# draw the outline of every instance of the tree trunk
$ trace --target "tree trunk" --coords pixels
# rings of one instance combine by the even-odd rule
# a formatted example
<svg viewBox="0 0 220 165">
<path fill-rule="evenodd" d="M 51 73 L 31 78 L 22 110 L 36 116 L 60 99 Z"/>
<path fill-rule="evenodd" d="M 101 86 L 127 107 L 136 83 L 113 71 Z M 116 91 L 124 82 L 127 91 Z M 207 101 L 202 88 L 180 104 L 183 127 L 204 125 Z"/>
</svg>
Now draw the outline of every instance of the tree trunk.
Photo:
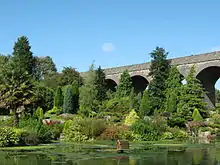
<svg viewBox="0 0 220 165">
<path fill-rule="evenodd" d="M 19 122 L 19 115 L 16 111 L 15 109 L 14 114 L 14 126 L 18 126 Z"/>
</svg>

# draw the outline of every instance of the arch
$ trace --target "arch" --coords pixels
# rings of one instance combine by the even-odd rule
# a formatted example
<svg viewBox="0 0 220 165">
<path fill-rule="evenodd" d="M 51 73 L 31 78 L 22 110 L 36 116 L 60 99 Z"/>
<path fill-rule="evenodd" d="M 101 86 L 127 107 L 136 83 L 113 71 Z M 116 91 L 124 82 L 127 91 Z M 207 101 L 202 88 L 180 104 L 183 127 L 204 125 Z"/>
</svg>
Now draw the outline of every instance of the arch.
<svg viewBox="0 0 220 165">
<path fill-rule="evenodd" d="M 144 77 L 140 75 L 136 75 L 132 77 L 131 76 L 132 82 L 132 86 L 134 87 L 134 91 L 137 93 L 142 92 L 146 89 L 149 83 L 147 79 Z"/>
<path fill-rule="evenodd" d="M 205 89 L 207 93 L 205 97 L 205 101 L 207 101 L 209 106 L 211 107 L 215 107 L 215 101 L 216 103 L 215 94 L 215 84 L 219 78 L 220 76 L 220 66 L 209 66 L 205 68 L 204 68 L 198 72 L 197 73 L 196 78 L 198 78 L 201 82 L 201 83 Z"/>
<path fill-rule="evenodd" d="M 106 81 L 107 88 L 114 92 L 116 91 L 117 84 L 114 80 L 110 79 L 106 79 L 105 81 Z"/>
</svg>

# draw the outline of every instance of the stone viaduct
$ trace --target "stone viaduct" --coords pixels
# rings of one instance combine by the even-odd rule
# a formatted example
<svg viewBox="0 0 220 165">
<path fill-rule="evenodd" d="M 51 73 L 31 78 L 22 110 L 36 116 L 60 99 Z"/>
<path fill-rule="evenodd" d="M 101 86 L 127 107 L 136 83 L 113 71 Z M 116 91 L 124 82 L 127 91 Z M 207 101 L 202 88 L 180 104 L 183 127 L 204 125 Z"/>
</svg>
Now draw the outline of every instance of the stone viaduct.
<svg viewBox="0 0 220 165">
<path fill-rule="evenodd" d="M 185 77 L 186 77 L 190 70 L 191 66 L 195 65 L 196 69 L 196 75 L 195 75 L 201 82 L 203 86 L 207 92 L 207 94 L 205 98 L 211 107 L 215 106 L 215 84 L 218 79 L 219 79 L 220 75 L 220 51 L 216 51 L 216 52 L 194 55 L 177 58 L 172 59 L 168 59 L 171 65 L 175 65 L 177 66 L 180 73 Z M 147 74 L 149 74 L 150 62 L 147 63 L 137 64 L 117 67 L 104 69 L 106 76 L 106 81 L 109 88 L 113 90 L 118 85 L 120 78 L 121 73 L 126 70 L 128 70 L 132 78 L 132 82 L 134 89 L 138 92 L 140 92 L 146 89 L 148 85 L 151 80 L 151 77 Z"/>
</svg>

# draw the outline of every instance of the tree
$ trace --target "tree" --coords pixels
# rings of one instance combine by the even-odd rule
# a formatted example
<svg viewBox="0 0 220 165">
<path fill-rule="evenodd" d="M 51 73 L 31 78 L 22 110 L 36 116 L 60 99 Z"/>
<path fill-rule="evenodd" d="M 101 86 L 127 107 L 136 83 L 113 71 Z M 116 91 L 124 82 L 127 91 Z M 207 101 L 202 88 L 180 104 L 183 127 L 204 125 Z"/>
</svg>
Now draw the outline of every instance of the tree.
<svg viewBox="0 0 220 165">
<path fill-rule="evenodd" d="M 63 112 L 66 113 L 73 113 L 73 106 L 74 108 L 73 101 L 73 95 L 72 86 L 71 85 L 67 86 L 67 87 L 65 91 L 63 105 Z"/>
<path fill-rule="evenodd" d="M 84 80 L 84 84 L 80 87 L 79 92 L 80 90 L 79 98 L 79 102 L 80 106 L 79 111 L 80 113 L 86 116 L 90 116 L 89 115 L 92 111 L 96 111 L 97 105 L 98 104 L 96 98 L 98 92 L 95 84 L 96 76 L 94 68 L 94 65 L 92 64 Z"/>
<path fill-rule="evenodd" d="M 4 67 L 4 68 L 1 69 L 0 76 L 1 81 L 0 86 L 0 99 L 1 107 L 6 108 L 12 110 L 12 111 L 14 115 L 14 125 L 17 125 L 19 122 L 19 114 L 23 113 L 25 109 L 25 106 L 27 106 L 33 103 L 34 93 L 34 84 L 31 79 L 29 74 L 27 72 L 21 73 L 16 64 L 13 60 Z"/>
<path fill-rule="evenodd" d="M 149 96 L 151 107 L 152 108 L 151 111 L 153 111 L 161 109 L 163 106 L 164 101 L 165 99 L 166 81 L 168 77 L 169 69 L 170 67 L 168 61 L 166 60 L 168 53 L 163 48 L 157 47 L 156 48 L 152 53 L 150 53 L 152 59 L 150 67 L 150 71 L 149 75 L 152 76 L 152 80 L 149 85 L 148 92 L 149 90 Z"/>
<path fill-rule="evenodd" d="M 96 100 L 100 101 L 101 102 L 106 99 L 107 95 L 107 87 L 105 79 L 105 75 L 104 70 L 102 70 L 100 66 L 99 66 L 97 70 L 95 70 L 95 84 L 97 91 Z"/>
<path fill-rule="evenodd" d="M 195 108 L 192 115 L 193 121 L 198 122 L 204 121 L 203 120 L 203 119 L 201 115 L 200 114 L 200 113 L 197 108 Z"/>
<path fill-rule="evenodd" d="M 60 75 L 60 81 L 59 85 L 61 86 L 70 85 L 75 81 L 79 83 L 78 84 L 82 85 L 82 79 L 79 73 L 80 72 L 77 72 L 74 68 L 70 67 L 64 67 L 64 69 L 63 69 L 61 74 Z"/>
<path fill-rule="evenodd" d="M 198 110 L 203 117 L 207 116 L 206 115 L 206 113 L 205 108 L 206 104 L 204 101 L 204 95 L 205 93 L 203 88 L 200 82 L 195 76 L 195 66 L 192 66 L 188 75 L 186 78 L 187 83 L 181 87 L 181 91 L 179 99 L 179 102 L 177 106 L 178 110 L 178 113 L 182 113 L 180 114 L 187 120 L 191 120 L 192 118 L 192 114 L 194 110 L 194 109 L 198 109 Z"/>
<path fill-rule="evenodd" d="M 58 86 L 58 89 L 57 87 L 54 99 L 54 106 L 58 108 L 61 108 L 63 105 L 63 97 L 62 90 L 60 86 Z"/>
<path fill-rule="evenodd" d="M 165 95 L 166 93 L 165 101 L 164 106 L 165 104 L 165 110 L 172 113 L 177 111 L 178 98 L 180 94 L 180 88 L 182 84 L 181 83 L 182 80 L 181 75 L 178 70 L 176 66 L 172 66 L 169 72 L 169 76 L 166 82 L 166 86 Z"/>
<path fill-rule="evenodd" d="M 73 113 L 77 113 L 77 111 L 79 107 L 79 86 L 78 82 L 74 81 L 72 84 L 73 99 Z"/>
<path fill-rule="evenodd" d="M 17 68 L 17 70 L 18 68 L 22 75 L 22 73 L 26 72 L 31 75 L 34 76 L 35 65 L 35 61 L 33 57 L 33 53 L 31 51 L 31 46 L 30 46 L 28 38 L 24 36 L 18 38 L 17 43 L 16 41 L 13 50 L 12 59 L 16 65 Z"/>
<path fill-rule="evenodd" d="M 61 85 L 60 84 L 61 74 L 56 72 L 52 73 L 48 74 L 50 75 L 45 75 L 45 76 L 41 83 L 45 86 L 54 89 L 52 90 L 56 90 L 57 87 Z"/>
<path fill-rule="evenodd" d="M 119 97 L 128 96 L 129 96 L 130 92 L 131 94 L 132 88 L 132 81 L 129 73 L 128 70 L 125 70 L 121 75 L 119 83 L 117 90 L 117 93 Z"/>
<path fill-rule="evenodd" d="M 147 90 L 145 90 L 142 97 L 140 104 L 139 111 L 139 116 L 142 116 L 143 117 L 147 115 L 151 115 L 152 113 L 151 109 L 152 110 L 149 97 L 149 91 Z"/>
<path fill-rule="evenodd" d="M 220 103 L 220 90 L 216 89 L 215 88 L 216 101 L 216 103 Z"/>
<path fill-rule="evenodd" d="M 44 80 L 46 76 L 50 76 L 52 74 L 57 72 L 57 70 L 55 64 L 52 59 L 51 57 L 47 56 L 45 57 L 35 57 L 35 63 L 36 67 L 35 72 L 37 79 L 42 80 L 43 78 Z"/>
</svg>

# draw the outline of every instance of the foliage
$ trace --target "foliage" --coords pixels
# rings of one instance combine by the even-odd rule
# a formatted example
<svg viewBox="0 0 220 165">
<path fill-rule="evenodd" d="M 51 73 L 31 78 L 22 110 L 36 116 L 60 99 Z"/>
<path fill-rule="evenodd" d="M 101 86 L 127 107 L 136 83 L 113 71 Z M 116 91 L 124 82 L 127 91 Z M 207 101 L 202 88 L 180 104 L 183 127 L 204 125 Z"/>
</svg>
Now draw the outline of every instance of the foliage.
<svg viewBox="0 0 220 165">
<path fill-rule="evenodd" d="M 43 84 L 36 84 L 36 85 L 34 89 L 34 96 L 33 100 L 34 106 L 30 108 L 33 108 L 34 109 L 40 106 L 44 111 L 45 112 L 51 109 L 52 109 L 53 106 L 54 94 L 53 90 L 47 87 L 42 85 Z"/>
<path fill-rule="evenodd" d="M 121 75 L 118 87 L 117 88 L 117 93 L 118 97 L 129 96 L 130 92 L 131 94 L 132 88 L 132 81 L 129 73 L 128 70 L 125 70 Z"/>
<path fill-rule="evenodd" d="M 183 118 L 181 114 L 177 113 L 173 113 L 168 119 L 167 122 L 168 126 L 173 127 L 178 126 L 176 127 L 185 128 L 185 124 L 186 120 Z"/>
<path fill-rule="evenodd" d="M 203 119 L 201 115 L 200 114 L 200 113 L 197 108 L 195 108 L 192 115 L 193 121 L 198 122 L 203 121 Z"/>
<path fill-rule="evenodd" d="M 65 91 L 63 105 L 63 112 L 66 113 L 73 113 L 73 109 L 74 107 L 73 103 L 74 105 L 73 98 L 73 94 L 72 87 L 70 84 L 66 89 Z"/>
<path fill-rule="evenodd" d="M 87 74 L 87 75 L 84 80 L 84 84 L 80 87 L 79 92 L 80 90 L 79 99 L 79 105 L 80 103 L 79 113 L 85 116 L 89 116 L 89 115 L 92 111 L 96 111 L 97 110 L 96 108 L 98 104 L 97 99 L 96 101 L 97 92 L 98 92 L 96 88 L 95 82 L 96 76 L 94 68 L 94 65 L 91 65 L 90 69 Z"/>
<path fill-rule="evenodd" d="M 148 87 L 150 102 L 151 112 L 163 108 L 163 104 L 165 99 L 166 81 L 168 77 L 169 67 L 170 67 L 168 62 L 166 59 L 168 54 L 163 48 L 157 47 L 156 48 L 152 53 L 150 53 L 152 59 L 150 69 L 150 71 L 149 75 L 152 76 L 152 80 L 149 85 L 149 89 Z"/>
<path fill-rule="evenodd" d="M 50 142 L 52 140 L 53 134 L 52 129 L 48 126 L 44 125 L 41 121 L 31 118 L 27 118 L 29 119 L 22 119 L 19 123 L 19 128 L 20 128 L 24 129 L 28 131 L 30 135 L 36 136 L 39 141 L 39 143 L 43 143 Z"/>
<path fill-rule="evenodd" d="M 47 117 L 52 117 L 50 116 L 56 114 L 56 115 L 61 113 L 62 111 L 62 110 L 56 107 L 52 107 L 54 108 L 46 112 L 44 116 Z"/>
<path fill-rule="evenodd" d="M 149 91 L 147 90 L 145 90 L 143 94 L 143 96 L 140 103 L 139 113 L 140 114 L 138 115 L 143 117 L 147 115 L 151 115 L 152 113 L 151 109 L 152 110 L 150 101 L 149 96 Z"/>
<path fill-rule="evenodd" d="M 135 92 L 133 87 L 129 96 L 129 98 L 130 102 L 129 100 L 130 109 L 134 109 L 138 111 L 139 109 L 142 97 L 142 93 L 140 91 L 137 95 Z"/>
<path fill-rule="evenodd" d="M 20 73 L 21 74 L 25 72 L 27 72 L 29 76 L 30 75 L 34 76 L 35 64 L 35 62 L 31 51 L 31 47 L 29 43 L 28 38 L 24 36 L 17 38 L 17 42 L 15 42 L 12 55 L 12 61 L 16 64 L 16 68 L 19 69 Z"/>
<path fill-rule="evenodd" d="M 61 86 L 71 85 L 74 81 L 78 83 L 80 87 L 81 84 L 82 86 L 82 78 L 80 76 L 79 72 L 77 72 L 74 68 L 70 67 L 64 67 L 64 68 L 61 73 L 60 75 L 59 84 Z"/>
<path fill-rule="evenodd" d="M 106 92 L 107 94 L 107 87 L 106 83 L 104 70 L 99 66 L 97 70 L 95 70 L 95 81 L 94 83 L 96 87 L 97 92 L 96 99 L 97 100 L 101 102 L 102 101 L 106 99 L 107 95 Z"/>
<path fill-rule="evenodd" d="M 38 80 L 42 80 L 46 78 L 46 77 L 51 75 L 52 74 L 57 72 L 57 70 L 55 64 L 52 59 L 51 57 L 47 56 L 45 57 L 35 57 L 35 64 L 36 66 L 35 71 L 36 77 Z"/>
<path fill-rule="evenodd" d="M 17 144 L 18 144 L 19 140 L 19 138 L 16 134 L 15 130 L 11 127 L 1 127 L 0 130 L 0 146 L 3 147 L 9 146 L 13 146 Z"/>
<path fill-rule="evenodd" d="M 74 114 L 78 112 L 77 111 L 79 108 L 79 85 L 75 80 L 72 84 L 73 99 L 73 112 Z"/>
<path fill-rule="evenodd" d="M 216 89 L 215 88 L 216 101 L 216 103 L 220 103 L 220 90 Z"/>
<path fill-rule="evenodd" d="M 178 98 L 180 94 L 181 80 L 181 75 L 178 70 L 176 66 L 172 66 L 169 72 L 169 74 L 168 78 L 166 82 L 166 91 L 165 89 L 166 96 L 164 106 L 165 106 L 165 110 L 172 113 L 177 111 Z"/>
<path fill-rule="evenodd" d="M 156 140 L 160 139 L 162 135 L 166 130 L 167 125 L 166 121 L 163 117 L 159 116 L 154 116 L 151 120 L 147 120 L 141 119 L 134 123 L 131 127 L 131 128 L 135 135 L 134 134 L 134 138 L 136 137 L 135 141 L 136 140 Z"/>
<path fill-rule="evenodd" d="M 126 115 L 125 121 L 125 125 L 131 126 L 133 124 L 139 119 L 139 117 L 133 108 L 127 116 Z"/>
<path fill-rule="evenodd" d="M 63 97 L 62 90 L 60 86 L 58 86 L 55 93 L 54 100 L 54 106 L 60 108 L 62 108 L 63 104 Z"/>
<path fill-rule="evenodd" d="M 174 128 L 167 128 L 169 129 L 165 132 L 163 134 L 161 139 L 165 140 L 169 140 L 173 139 L 178 140 L 182 140 L 188 138 L 188 134 L 184 131 L 176 127 Z"/>
<path fill-rule="evenodd" d="M 190 70 L 190 71 L 187 77 L 186 78 L 187 83 L 186 84 L 182 86 L 181 91 L 180 89 L 181 93 L 179 98 L 178 109 L 178 113 L 181 113 L 182 117 L 183 117 L 187 120 L 193 119 L 192 118 L 192 114 L 195 108 L 198 109 L 203 118 L 204 117 L 206 116 L 206 112 L 205 107 L 206 103 L 204 101 L 204 90 L 200 82 L 195 76 L 195 67 L 193 66 Z"/>
<path fill-rule="evenodd" d="M 34 115 L 38 120 L 42 120 L 44 117 L 43 109 L 41 108 L 39 106 L 35 112 L 35 115 Z"/>
</svg>

